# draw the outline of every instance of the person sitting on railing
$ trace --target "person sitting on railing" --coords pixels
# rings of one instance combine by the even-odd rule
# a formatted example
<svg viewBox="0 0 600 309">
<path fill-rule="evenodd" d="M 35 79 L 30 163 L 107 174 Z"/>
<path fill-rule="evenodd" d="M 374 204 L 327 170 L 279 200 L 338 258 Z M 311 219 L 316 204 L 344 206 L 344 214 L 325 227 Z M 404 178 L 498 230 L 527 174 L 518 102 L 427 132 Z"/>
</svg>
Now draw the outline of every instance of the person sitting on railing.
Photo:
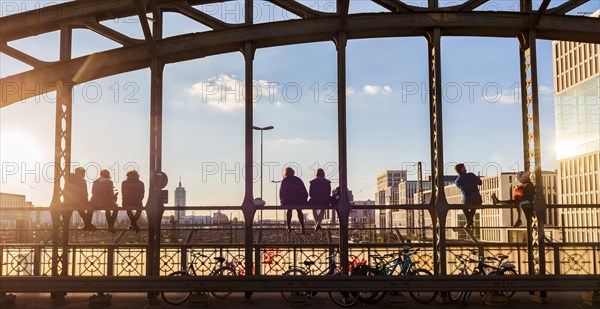
<svg viewBox="0 0 600 309">
<path fill-rule="evenodd" d="M 108 170 L 102 169 L 100 173 L 100 178 L 99 178 L 93 182 L 92 191 L 92 197 L 90 201 L 93 207 L 105 210 L 105 215 L 108 226 L 108 230 L 113 233 L 117 231 L 114 227 L 118 214 L 116 201 L 119 193 L 114 193 L 114 188 L 112 179 Z"/>
<path fill-rule="evenodd" d="M 98 229 L 92 224 L 93 211 L 89 205 L 88 198 L 87 183 L 85 179 L 85 168 L 79 167 L 75 169 L 74 173 L 70 174 L 65 184 L 64 195 L 64 205 L 69 208 L 73 209 L 76 208 L 84 223 L 83 230 L 88 231 L 94 231 Z M 68 225 L 68 221 L 63 223 Z"/>
<path fill-rule="evenodd" d="M 316 172 L 316 178 L 310 181 L 309 193 L 310 197 L 309 204 L 321 206 L 330 204 L 331 182 L 325 178 L 325 173 L 323 169 L 319 168 Z M 329 210 L 325 209 L 317 210 L 319 209 L 313 209 L 313 216 L 315 219 L 315 231 L 319 231 L 321 228 L 320 224 L 325 214 Z"/>
<path fill-rule="evenodd" d="M 535 185 L 531 182 L 530 177 L 530 173 L 525 171 L 521 171 L 517 173 L 516 178 L 518 185 L 514 187 L 513 195 L 511 200 L 498 200 L 498 199 L 495 193 L 491 193 L 491 197 L 494 205 L 518 205 L 517 212 L 517 219 L 513 226 L 513 227 L 517 227 L 522 226 L 521 215 L 522 210 L 523 212 L 523 206 L 528 205 L 532 205 L 535 198 Z"/>
<path fill-rule="evenodd" d="M 127 214 L 130 220 L 131 224 L 129 228 L 137 233 L 140 229 L 137 223 L 142 213 L 143 204 L 143 200 L 145 192 L 144 183 L 139 180 L 140 176 L 136 170 L 131 170 L 126 173 L 126 180 L 123 181 L 121 186 L 122 198 L 122 207 L 133 207 L 141 209 L 135 211 L 127 210 Z"/>
<path fill-rule="evenodd" d="M 455 166 L 455 170 L 459 175 L 455 182 L 458 189 L 462 192 L 463 204 L 470 205 L 482 205 L 482 198 L 480 194 L 478 186 L 482 184 L 481 179 L 476 175 L 472 173 L 467 173 L 466 166 L 462 163 L 460 163 Z M 473 229 L 474 225 L 474 218 L 476 210 L 474 209 L 462 208 L 467 222 L 465 228 Z"/>
<path fill-rule="evenodd" d="M 295 171 L 291 167 L 287 167 L 284 173 L 284 177 L 281 183 L 280 192 L 281 206 L 299 206 L 306 205 L 308 196 L 306 188 L 302 180 L 294 175 Z M 306 233 L 305 232 L 304 219 L 303 214 L 301 209 L 295 209 L 297 212 L 301 227 L 302 234 Z M 288 209 L 286 214 L 287 216 L 287 233 L 291 232 L 292 209 Z"/>
</svg>

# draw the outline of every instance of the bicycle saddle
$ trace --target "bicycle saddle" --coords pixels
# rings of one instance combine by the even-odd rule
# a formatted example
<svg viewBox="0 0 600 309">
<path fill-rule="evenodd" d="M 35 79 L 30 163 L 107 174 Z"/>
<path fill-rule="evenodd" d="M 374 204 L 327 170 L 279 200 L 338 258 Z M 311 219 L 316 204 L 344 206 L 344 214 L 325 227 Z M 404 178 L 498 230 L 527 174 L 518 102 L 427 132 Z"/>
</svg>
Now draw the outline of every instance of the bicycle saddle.
<svg viewBox="0 0 600 309">
<path fill-rule="evenodd" d="M 214 257 L 214 261 L 215 260 L 219 263 L 223 263 L 225 260 L 225 258 L 221 257 Z"/>
<path fill-rule="evenodd" d="M 305 261 L 302 263 L 306 266 L 310 266 L 315 264 L 315 261 Z"/>
</svg>

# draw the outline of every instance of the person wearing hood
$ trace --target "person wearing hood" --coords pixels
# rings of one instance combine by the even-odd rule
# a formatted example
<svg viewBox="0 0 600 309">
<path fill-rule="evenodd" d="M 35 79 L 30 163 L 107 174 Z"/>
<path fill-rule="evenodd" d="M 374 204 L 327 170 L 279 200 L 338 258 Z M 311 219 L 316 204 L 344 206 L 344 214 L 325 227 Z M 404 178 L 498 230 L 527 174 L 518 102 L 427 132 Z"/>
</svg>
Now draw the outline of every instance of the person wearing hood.
<svg viewBox="0 0 600 309">
<path fill-rule="evenodd" d="M 309 193 L 310 199 L 308 204 L 318 206 L 330 205 L 331 182 L 325 178 L 325 173 L 323 169 L 319 168 L 316 172 L 316 178 L 310 181 Z M 325 214 L 329 210 L 325 209 L 317 210 L 319 209 L 313 209 L 313 216 L 315 220 L 315 231 L 319 231 L 321 228 L 321 222 Z"/>
<path fill-rule="evenodd" d="M 95 208 L 105 210 L 105 215 L 108 226 L 108 230 L 113 233 L 116 232 L 114 225 L 116 221 L 118 213 L 116 209 L 117 205 L 116 202 L 118 193 L 114 193 L 114 185 L 109 171 L 105 169 L 102 169 L 99 178 L 93 182 L 92 191 L 92 197 L 90 200 L 91 205 Z"/>
<path fill-rule="evenodd" d="M 299 206 L 306 205 L 308 194 L 305 186 L 302 180 L 294 175 L 295 171 L 291 167 L 287 167 L 284 173 L 284 177 L 281 183 L 280 192 L 281 206 Z M 301 209 L 296 209 L 301 226 L 301 230 L 303 234 L 305 233 L 304 220 L 303 214 Z M 291 232 L 292 209 L 287 209 L 287 233 Z"/>
<path fill-rule="evenodd" d="M 142 213 L 143 204 L 143 200 L 145 192 L 145 188 L 143 182 L 139 180 L 140 176 L 136 170 L 131 170 L 126 173 L 126 180 L 123 181 L 121 185 L 122 199 L 122 207 L 133 207 L 141 209 L 135 211 L 127 210 L 127 214 L 130 220 L 131 224 L 129 229 L 135 231 L 136 233 L 139 232 L 139 227 L 137 223 Z"/>
<path fill-rule="evenodd" d="M 483 184 L 482 183 L 481 179 L 476 175 L 472 173 L 467 173 L 466 166 L 462 163 L 460 163 L 455 166 L 456 171 L 459 175 L 455 182 L 457 187 L 462 193 L 463 204 L 468 205 L 482 205 L 482 198 L 478 186 Z M 466 218 L 467 224 L 466 222 L 465 228 L 473 229 L 474 225 L 474 218 L 476 210 L 475 209 L 463 208 L 463 212 Z"/>
<path fill-rule="evenodd" d="M 85 179 L 85 168 L 79 167 L 74 170 L 74 173 L 70 174 L 65 184 L 64 195 L 64 205 L 71 209 L 77 209 L 77 211 L 81 217 L 84 223 L 83 230 L 88 231 L 98 230 L 92 223 L 93 210 L 89 206 L 87 186 L 87 183 Z"/>
</svg>

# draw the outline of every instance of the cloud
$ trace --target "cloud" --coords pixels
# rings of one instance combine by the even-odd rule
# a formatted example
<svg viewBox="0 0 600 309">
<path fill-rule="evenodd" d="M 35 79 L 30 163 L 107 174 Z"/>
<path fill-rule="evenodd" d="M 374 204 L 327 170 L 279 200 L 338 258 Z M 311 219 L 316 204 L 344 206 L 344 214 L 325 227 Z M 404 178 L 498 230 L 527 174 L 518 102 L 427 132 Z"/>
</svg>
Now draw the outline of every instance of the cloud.
<svg viewBox="0 0 600 309">
<path fill-rule="evenodd" d="M 355 90 L 351 87 L 347 87 L 349 88 L 346 88 L 346 94 L 347 96 L 351 96 L 355 94 Z"/>
<path fill-rule="evenodd" d="M 538 87 L 538 91 L 540 95 L 553 95 L 554 93 L 554 91 L 552 87 L 550 87 L 542 85 Z"/>
<path fill-rule="evenodd" d="M 382 87 L 383 86 L 373 85 L 366 85 L 362 88 L 363 92 L 363 93 L 371 95 L 376 95 L 380 94 L 387 95 L 391 94 L 392 90 L 392 88 L 391 87 L 386 85 Z"/>
<path fill-rule="evenodd" d="M 217 77 L 210 78 L 206 81 L 200 82 L 193 85 L 187 90 L 188 96 L 196 98 L 200 98 L 201 102 L 207 104 L 212 107 L 225 111 L 233 111 L 244 107 L 245 97 L 245 85 L 244 81 L 236 79 L 236 75 L 226 75 L 222 74 Z M 265 98 L 272 102 L 279 90 L 276 84 L 263 80 L 253 80 L 253 103 Z"/>
</svg>

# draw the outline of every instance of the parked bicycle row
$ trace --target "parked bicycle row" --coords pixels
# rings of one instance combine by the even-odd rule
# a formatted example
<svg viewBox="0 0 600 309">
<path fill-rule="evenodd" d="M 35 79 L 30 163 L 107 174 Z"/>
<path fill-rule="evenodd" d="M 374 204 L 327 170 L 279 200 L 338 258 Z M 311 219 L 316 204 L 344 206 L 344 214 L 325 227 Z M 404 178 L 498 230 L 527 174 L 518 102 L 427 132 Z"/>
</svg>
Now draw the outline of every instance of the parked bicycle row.
<svg viewBox="0 0 600 309">
<path fill-rule="evenodd" d="M 369 261 L 354 258 L 349 265 L 349 275 L 354 276 L 432 276 L 432 271 L 420 265 L 419 248 L 408 247 L 399 251 L 383 255 L 375 254 L 369 255 Z M 508 255 L 500 254 L 493 256 L 483 256 L 476 250 L 468 250 L 469 254 L 459 254 L 455 256 L 460 276 L 474 276 L 517 275 L 515 265 L 508 260 Z M 287 276 L 342 276 L 342 271 L 337 259 L 340 252 L 336 251 L 327 257 L 327 267 L 323 270 L 318 265 L 320 261 L 312 259 L 305 260 L 295 266 L 290 266 L 282 275 Z M 375 304 L 385 299 L 389 292 L 372 290 L 368 291 L 328 292 L 329 297 L 337 306 L 349 307 L 359 302 L 370 304 Z M 243 275 L 237 263 L 229 261 L 220 256 L 213 258 L 212 269 L 209 276 L 230 276 Z M 172 273 L 170 276 L 197 276 L 197 265 L 203 265 L 209 257 L 196 251 L 190 251 L 191 259 L 186 269 Z M 177 305 L 182 304 L 188 300 L 194 291 L 187 292 L 161 292 L 162 299 L 169 304 Z M 282 297 L 289 302 L 315 298 L 318 292 L 308 290 L 304 292 L 281 292 Z M 415 291 L 408 294 L 418 303 L 427 304 L 433 301 L 439 292 Z M 455 292 L 449 291 L 442 295 L 454 302 L 462 301 L 465 305 L 469 302 L 472 292 Z M 210 292 L 215 298 L 226 298 L 232 292 Z M 516 291 L 506 291 L 502 293 L 510 299 Z M 486 292 L 481 290 L 480 295 L 483 299 Z"/>
</svg>

